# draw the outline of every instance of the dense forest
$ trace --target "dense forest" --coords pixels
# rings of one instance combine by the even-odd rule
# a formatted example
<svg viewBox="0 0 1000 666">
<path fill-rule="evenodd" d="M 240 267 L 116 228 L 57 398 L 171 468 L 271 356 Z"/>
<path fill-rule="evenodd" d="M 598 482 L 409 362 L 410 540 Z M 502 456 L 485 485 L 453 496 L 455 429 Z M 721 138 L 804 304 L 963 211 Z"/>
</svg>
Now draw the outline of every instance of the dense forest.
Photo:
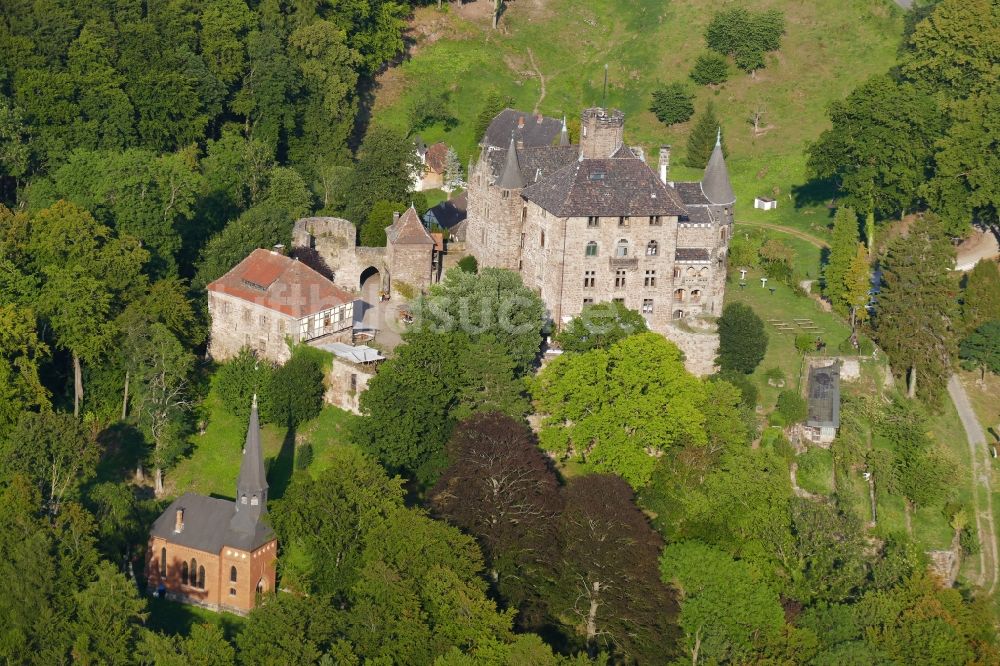
<svg viewBox="0 0 1000 666">
<path fill-rule="evenodd" d="M 557 336 L 566 353 L 540 370 L 537 355 L 549 327 L 543 302 L 509 270 L 454 270 L 412 304 L 419 317 L 361 397 L 361 412 L 323 469 L 297 468 L 269 511 L 280 545 L 279 588 L 242 622 L 197 622 L 177 633 L 156 620 L 165 607 L 146 596 L 141 568 L 149 525 L 168 503 L 165 479 L 204 428 L 210 391 L 241 420 L 258 392 L 265 421 L 293 429 L 322 412 L 322 357 L 303 347 L 281 368 L 259 363 L 249 351 L 221 367 L 203 360 L 208 326 L 204 287 L 255 249 L 288 242 L 294 219 L 315 213 L 340 215 L 376 230 L 411 196 L 412 144 L 370 118 L 373 77 L 405 52 L 407 21 L 415 3 L 385 0 L 169 0 L 5 0 L 0 9 L 0 504 L 0 570 L 9 590 L 0 596 L 0 658 L 9 663 L 206 664 L 517 664 L 620 663 L 985 664 L 1000 661 L 990 600 L 970 589 L 941 587 L 914 542 L 869 535 L 841 497 L 819 502 L 792 491 L 783 440 L 762 441 L 756 391 L 747 380 L 768 349 L 764 325 L 749 307 L 730 304 L 721 318 L 720 374 L 702 379 L 687 373 L 677 346 L 646 330 L 642 316 L 614 305 L 584 312 Z M 996 224 L 1000 185 L 1000 103 L 997 68 L 1000 16 L 992 0 L 946 0 L 915 15 L 895 69 L 865 84 L 831 110 L 831 127 L 807 149 L 814 177 L 835 182 L 841 197 L 825 277 L 825 295 L 837 313 L 880 342 L 910 394 L 845 404 L 845 467 L 867 465 L 861 439 L 873 436 L 898 445 L 898 454 L 871 462 L 913 507 L 947 500 L 949 475 L 929 451 L 926 425 L 958 360 L 999 373 L 1000 272 L 985 263 L 960 284 L 946 276 L 954 257 L 953 239 L 975 224 Z M 870 263 L 878 260 L 885 288 L 873 313 L 867 307 Z M 920 211 L 907 233 L 876 241 L 895 217 Z M 439 318 L 457 317 L 460 302 L 475 331 L 442 331 Z M 788 424 L 802 419 L 803 408 L 790 393 L 777 408 Z M 485 99 L 485 120 L 503 104 Z M 493 326 L 500 310 L 514 327 Z"/>
</svg>

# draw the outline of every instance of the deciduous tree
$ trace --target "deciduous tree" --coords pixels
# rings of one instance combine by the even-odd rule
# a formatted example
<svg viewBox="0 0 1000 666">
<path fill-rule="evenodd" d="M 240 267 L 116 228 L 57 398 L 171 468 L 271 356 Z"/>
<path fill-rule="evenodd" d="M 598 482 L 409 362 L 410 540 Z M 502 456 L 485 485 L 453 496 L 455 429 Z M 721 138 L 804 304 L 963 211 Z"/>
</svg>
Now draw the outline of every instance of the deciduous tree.
<svg viewBox="0 0 1000 666">
<path fill-rule="evenodd" d="M 562 349 L 571 352 L 586 352 L 595 349 L 607 349 L 620 340 L 630 335 L 647 331 L 648 327 L 645 320 L 637 311 L 629 309 L 619 302 L 613 301 L 586 305 L 578 316 L 573 318 L 555 337 Z"/>
<path fill-rule="evenodd" d="M 962 318 L 966 330 L 970 332 L 989 320 L 1000 319 L 1000 266 L 994 261 L 984 259 L 977 262 L 974 268 L 966 276 L 964 289 L 962 293 Z"/>
</svg>

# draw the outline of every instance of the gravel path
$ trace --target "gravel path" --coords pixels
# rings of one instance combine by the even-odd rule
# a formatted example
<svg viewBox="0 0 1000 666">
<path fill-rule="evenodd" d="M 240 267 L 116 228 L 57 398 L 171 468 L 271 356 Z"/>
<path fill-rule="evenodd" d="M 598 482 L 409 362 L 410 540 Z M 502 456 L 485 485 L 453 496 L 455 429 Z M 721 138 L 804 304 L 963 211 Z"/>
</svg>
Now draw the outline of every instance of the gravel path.
<svg viewBox="0 0 1000 666">
<path fill-rule="evenodd" d="M 957 375 L 952 375 L 948 383 L 948 392 L 960 416 L 969 444 L 972 463 L 971 470 L 973 485 L 973 498 L 977 530 L 980 542 L 980 585 L 991 594 L 995 591 L 1000 573 L 998 568 L 996 530 L 992 506 L 992 490 L 991 486 L 992 462 L 987 446 L 983 430 L 971 406 L 967 395 Z"/>
</svg>

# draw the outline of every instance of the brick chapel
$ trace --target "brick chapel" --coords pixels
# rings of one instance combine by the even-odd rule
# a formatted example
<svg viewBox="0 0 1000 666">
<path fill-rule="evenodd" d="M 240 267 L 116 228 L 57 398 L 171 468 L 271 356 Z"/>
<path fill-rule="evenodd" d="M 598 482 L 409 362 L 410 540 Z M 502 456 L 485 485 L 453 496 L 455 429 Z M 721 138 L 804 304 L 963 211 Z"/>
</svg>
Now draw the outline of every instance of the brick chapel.
<svg viewBox="0 0 1000 666">
<path fill-rule="evenodd" d="M 616 300 L 644 315 L 650 329 L 671 338 L 686 354 L 689 370 L 701 374 L 711 373 L 718 337 L 709 333 L 699 334 L 700 315 L 719 316 L 723 305 L 728 245 L 732 231 L 735 198 L 719 140 L 700 182 L 673 182 L 668 179 L 670 147 L 660 148 L 658 174 L 645 163 L 640 149 L 627 147 L 623 141 L 624 113 L 593 107 L 582 112 L 580 144 L 571 146 L 564 121 L 507 109 L 494 118 L 481 142 L 480 157 L 470 170 L 466 235 L 467 249 L 481 265 L 505 268 L 519 272 L 526 286 L 539 292 L 556 326 L 569 322 L 586 304 Z"/>
<path fill-rule="evenodd" d="M 187 492 L 174 501 L 154 523 L 150 532 L 146 562 L 148 589 L 167 598 L 212 609 L 244 614 L 253 609 L 260 594 L 276 590 L 277 537 L 266 521 L 268 486 L 265 475 L 256 396 L 254 396 L 237 485 L 236 501 L 231 501 Z"/>
</svg>

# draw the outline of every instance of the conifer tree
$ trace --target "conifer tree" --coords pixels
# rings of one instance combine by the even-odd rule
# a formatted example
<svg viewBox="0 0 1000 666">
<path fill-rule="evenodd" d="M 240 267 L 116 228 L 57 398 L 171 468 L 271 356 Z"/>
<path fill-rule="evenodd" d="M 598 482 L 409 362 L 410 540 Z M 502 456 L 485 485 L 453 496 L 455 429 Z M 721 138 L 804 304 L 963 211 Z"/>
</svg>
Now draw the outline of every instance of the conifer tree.
<svg viewBox="0 0 1000 666">
<path fill-rule="evenodd" d="M 685 158 L 686 166 L 703 169 L 707 164 L 719 135 L 720 122 L 715 114 L 714 105 L 710 100 L 704 110 L 698 117 L 687 141 L 687 152 Z M 728 154 L 724 140 L 722 146 L 724 155 Z"/>
<path fill-rule="evenodd" d="M 878 341 L 889 356 L 895 373 L 908 379 L 908 396 L 912 398 L 919 394 L 924 401 L 934 402 L 950 375 L 956 350 L 956 328 L 959 323 L 955 290 L 949 273 L 954 263 L 955 251 L 940 219 L 929 214 L 917 222 L 907 234 L 892 241 L 882 264 L 882 287 L 879 299 L 876 330 Z"/>
<path fill-rule="evenodd" d="M 857 242 L 855 255 L 852 260 L 844 277 L 844 285 L 843 298 L 850 312 L 852 329 L 853 333 L 858 321 L 865 321 L 869 314 L 865 306 L 868 302 L 871 285 L 871 270 L 868 260 L 868 256 L 863 244 Z"/>
<path fill-rule="evenodd" d="M 995 261 L 983 259 L 979 261 L 967 277 L 962 302 L 962 314 L 966 331 L 972 331 L 988 320 L 1000 319 L 1000 269 Z"/>
<path fill-rule="evenodd" d="M 852 208 L 844 207 L 839 208 L 834 219 L 832 239 L 829 258 L 824 270 L 825 293 L 837 311 L 844 315 L 848 313 L 849 305 L 846 298 L 846 283 L 845 279 L 855 258 L 859 235 L 857 215 Z"/>
</svg>

